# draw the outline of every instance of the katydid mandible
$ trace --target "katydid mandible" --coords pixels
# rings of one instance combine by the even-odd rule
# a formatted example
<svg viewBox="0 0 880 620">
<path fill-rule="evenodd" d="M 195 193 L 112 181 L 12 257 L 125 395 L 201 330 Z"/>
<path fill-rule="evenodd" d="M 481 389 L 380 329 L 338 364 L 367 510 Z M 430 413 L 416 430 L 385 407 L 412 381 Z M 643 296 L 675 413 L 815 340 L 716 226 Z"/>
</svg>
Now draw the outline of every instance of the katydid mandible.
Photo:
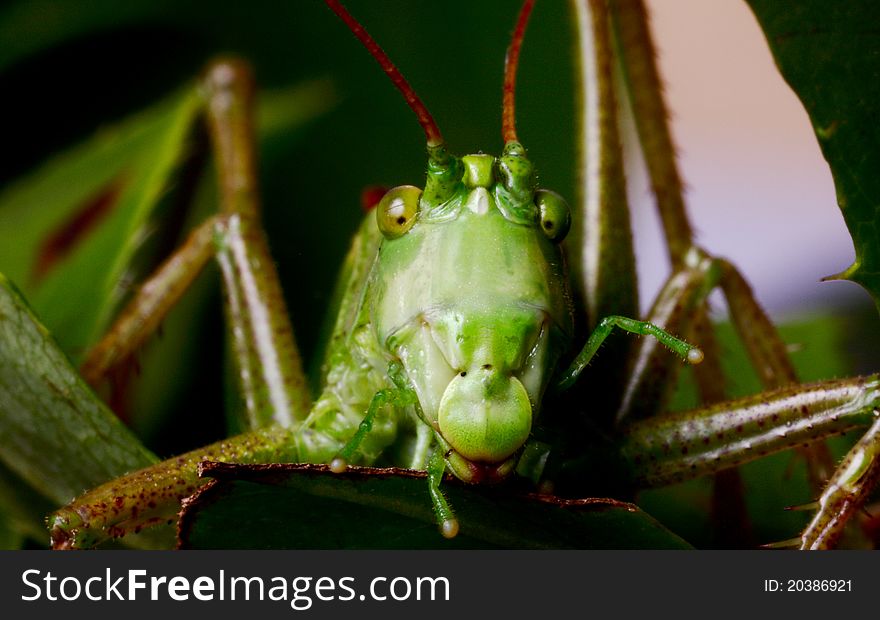
<svg viewBox="0 0 880 620">
<path fill-rule="evenodd" d="M 445 470 L 467 482 L 498 482 L 515 473 L 538 481 L 547 459 L 520 459 L 529 447 L 544 449 L 532 436 L 545 399 L 570 387 L 613 327 L 651 336 L 690 363 L 701 362 L 704 353 L 651 323 L 612 315 L 600 320 L 580 354 L 565 369 L 574 341 L 575 307 L 561 246 L 571 219 L 567 204 L 557 194 L 536 188 L 533 167 L 515 133 L 512 96 L 518 53 L 533 2 L 525 2 L 509 51 L 504 92 L 503 152 L 500 157 L 481 155 L 451 156 L 433 119 L 381 50 L 336 1 L 328 0 L 380 63 L 413 108 L 428 140 L 428 174 L 424 190 L 406 186 L 391 190 L 362 225 L 349 258 L 338 318 L 327 356 L 324 390 L 311 407 L 292 386 L 300 382 L 296 355 L 268 369 L 262 362 L 259 323 L 277 288 L 254 291 L 247 284 L 254 258 L 266 264 L 253 200 L 246 71 L 237 63 L 216 64 L 206 78 L 208 117 L 217 145 L 225 210 L 194 233 L 184 250 L 199 265 L 216 253 L 227 285 L 231 321 L 243 325 L 238 361 L 248 405 L 265 428 L 192 453 L 95 489 L 55 515 L 52 526 L 56 546 L 86 546 L 168 518 L 168 507 L 196 486 L 195 465 L 205 459 L 257 462 L 282 460 L 330 463 L 334 471 L 391 458 L 398 464 L 429 471 L 430 493 L 442 534 L 453 537 L 460 526 L 438 488 Z M 728 467 L 768 451 L 783 449 L 847 428 L 872 425 L 878 400 L 876 377 L 787 389 L 658 420 L 621 423 L 621 452 L 633 465 L 635 483 L 658 485 Z M 700 309 L 709 290 L 719 285 L 736 301 L 739 282 L 735 268 L 684 242 L 672 261 L 677 269 L 651 315 L 671 315 L 683 306 Z M 850 458 L 825 490 L 820 517 L 827 518 L 826 505 L 853 502 L 852 489 L 862 495 L 876 477 L 876 422 Z M 130 313 L 124 315 L 86 363 L 83 374 L 97 380 L 111 365 Z M 178 283 L 184 279 L 171 267 L 155 275 L 157 281 Z M 146 292 L 130 306 L 138 313 L 151 306 Z M 140 496 L 148 484 L 159 491 L 145 507 Z M 564 481 L 577 467 L 563 465 L 552 472 Z M 595 24 L 608 19 L 599 3 L 593 3 Z M 762 315 L 745 300 L 745 313 L 760 323 Z M 641 360 L 658 360 L 646 339 Z M 278 351 L 296 350 L 282 338 Z M 668 330 L 680 319 L 666 316 Z M 112 515 L 100 506 L 121 508 Z"/>
</svg>

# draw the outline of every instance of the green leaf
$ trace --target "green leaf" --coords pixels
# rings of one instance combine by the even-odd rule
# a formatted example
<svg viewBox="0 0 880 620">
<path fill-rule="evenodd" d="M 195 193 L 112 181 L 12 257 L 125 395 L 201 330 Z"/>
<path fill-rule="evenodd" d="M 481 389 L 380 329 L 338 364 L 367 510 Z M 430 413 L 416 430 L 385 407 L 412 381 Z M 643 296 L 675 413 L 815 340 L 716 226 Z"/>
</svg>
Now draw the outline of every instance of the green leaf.
<svg viewBox="0 0 880 620">
<path fill-rule="evenodd" d="M 8 280 L 0 274 L 0 413 L 0 460 L 33 487 L 57 504 L 65 503 L 88 488 L 122 474 L 154 463 L 156 459 L 93 394 Z"/>
<path fill-rule="evenodd" d="M 822 0 L 747 0 L 763 29 L 780 71 L 806 108 L 823 153 L 832 171 L 839 205 L 854 243 L 856 255 L 854 264 L 834 278 L 853 280 L 866 288 L 880 310 L 880 225 L 878 219 L 880 208 L 880 156 L 880 35 L 877 28 L 877 4 L 872 0 L 850 0 L 843 2 L 829 2 Z"/>
<path fill-rule="evenodd" d="M 438 531 L 430 503 L 425 472 L 395 469 L 355 468 L 345 474 L 332 474 L 325 465 L 263 465 L 241 466 L 209 462 L 202 473 L 215 480 L 186 503 L 180 522 L 181 547 L 190 548 L 641 548 L 687 548 L 687 544 L 632 504 L 609 499 L 563 500 L 557 498 L 515 494 L 499 489 L 471 487 L 455 481 L 444 482 L 443 488 L 461 525 L 460 535 L 451 540 L 444 539 Z"/>
</svg>

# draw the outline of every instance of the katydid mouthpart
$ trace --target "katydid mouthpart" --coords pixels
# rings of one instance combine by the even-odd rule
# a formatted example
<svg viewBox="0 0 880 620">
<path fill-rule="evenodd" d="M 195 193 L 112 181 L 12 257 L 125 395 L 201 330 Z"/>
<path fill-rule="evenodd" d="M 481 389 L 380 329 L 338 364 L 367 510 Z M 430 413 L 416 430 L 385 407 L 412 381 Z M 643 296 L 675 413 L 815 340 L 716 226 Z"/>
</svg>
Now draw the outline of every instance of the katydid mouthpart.
<svg viewBox="0 0 880 620">
<path fill-rule="evenodd" d="M 172 518 L 180 501 L 197 488 L 199 461 L 328 463 L 338 473 L 352 464 L 389 463 L 429 471 L 429 493 L 442 534 L 453 537 L 461 527 L 438 487 L 446 471 L 470 483 L 499 482 L 515 474 L 569 494 L 582 492 L 595 459 L 565 435 L 579 422 L 540 415 L 548 401 L 567 399 L 582 371 L 614 327 L 652 337 L 640 340 L 620 404 L 606 425 L 632 486 L 659 485 L 712 472 L 851 428 L 872 427 L 825 488 L 815 522 L 797 543 L 805 547 L 833 545 L 843 521 L 856 510 L 877 479 L 876 410 L 880 402 L 877 377 L 798 386 L 774 331 L 734 267 L 694 246 L 685 213 L 667 205 L 667 230 L 674 271 L 645 322 L 605 312 L 600 292 L 580 290 L 608 277 L 585 274 L 572 286 L 561 246 L 573 219 L 566 201 L 551 191 L 537 189 L 534 170 L 515 131 L 513 97 L 518 54 L 533 1 L 525 1 L 509 50 L 505 74 L 502 155 L 451 155 L 431 115 L 384 53 L 338 2 L 327 0 L 381 65 L 415 112 L 427 139 L 428 169 L 424 190 L 404 185 L 388 192 L 358 231 L 341 278 L 337 319 L 325 358 L 323 392 L 311 403 L 259 220 L 250 119 L 250 79 L 245 66 L 230 60 L 212 65 L 204 82 L 207 118 L 217 155 L 223 210 L 194 232 L 183 249 L 151 278 L 82 367 L 93 383 L 146 337 L 145 315 L 154 326 L 213 254 L 223 274 L 240 388 L 255 430 L 110 482 L 82 496 L 50 518 L 55 547 L 85 547 Z M 740 318 L 754 364 L 766 370 L 767 393 L 667 417 L 656 417 L 656 369 L 672 377 L 678 363 L 664 346 L 692 365 L 703 361 L 714 373 L 718 355 L 711 343 L 697 348 L 670 333 L 704 332 L 706 296 L 719 286 Z M 644 25 L 638 2 L 610 2 L 577 2 L 574 13 L 581 24 L 582 71 L 592 75 L 597 94 L 583 99 L 613 110 L 609 62 L 612 23 L 621 41 Z M 601 162 L 619 146 L 606 118 L 590 112 L 585 157 Z M 644 69 L 637 43 L 625 46 L 624 63 L 634 91 Z M 603 253 L 598 243 L 574 250 L 573 271 L 580 273 L 598 264 L 583 256 Z M 589 308 L 593 330 L 580 353 L 572 351 L 583 322 L 581 309 Z M 706 401 L 722 400 L 704 379 L 700 384 Z M 599 232 L 576 230 L 578 242 Z M 672 157 L 648 152 L 649 162 Z M 657 133 L 656 120 L 642 131 Z M 651 104 L 662 119 L 662 104 Z"/>
</svg>

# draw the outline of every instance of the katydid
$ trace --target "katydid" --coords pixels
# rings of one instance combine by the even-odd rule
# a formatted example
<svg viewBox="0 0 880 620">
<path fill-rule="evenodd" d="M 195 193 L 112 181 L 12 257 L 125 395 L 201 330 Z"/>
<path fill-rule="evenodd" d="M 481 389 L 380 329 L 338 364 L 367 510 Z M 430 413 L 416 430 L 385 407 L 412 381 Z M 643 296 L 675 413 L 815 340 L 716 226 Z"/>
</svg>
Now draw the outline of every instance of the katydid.
<svg viewBox="0 0 880 620">
<path fill-rule="evenodd" d="M 390 463 L 429 471 L 430 494 L 443 535 L 454 536 L 460 526 L 437 488 L 445 470 L 467 482 L 499 482 L 515 474 L 577 493 L 590 458 L 580 459 L 561 436 L 576 421 L 540 418 L 545 401 L 564 397 L 613 327 L 653 337 L 639 342 L 633 374 L 611 427 L 635 485 L 657 485 L 711 472 L 853 427 L 871 427 L 823 492 L 817 517 L 800 543 L 806 547 L 834 544 L 841 522 L 856 509 L 877 478 L 878 377 L 783 388 L 793 377 L 774 333 L 733 266 L 693 246 L 682 206 L 665 207 L 674 271 L 646 322 L 603 313 L 605 299 L 589 285 L 607 278 L 596 261 L 575 261 L 574 270 L 585 277 L 572 287 L 561 245 L 572 217 L 564 199 L 536 186 L 534 171 L 514 128 L 513 99 L 516 59 L 533 1 L 525 2 L 509 51 L 504 93 L 504 148 L 500 158 L 484 154 L 451 156 L 433 119 L 385 55 L 337 2 L 327 0 L 375 56 L 414 109 L 428 139 L 428 175 L 424 190 L 406 186 L 392 189 L 366 219 L 354 242 L 340 286 L 339 313 L 326 357 L 324 389 L 311 404 L 258 220 L 246 68 L 232 61 L 214 65 L 205 80 L 207 114 L 218 157 L 224 210 L 194 232 L 186 246 L 144 286 L 85 364 L 82 373 L 95 382 L 145 338 L 144 322 L 155 325 L 203 264 L 215 253 L 223 271 L 240 386 L 255 430 L 111 482 L 82 496 L 51 519 L 55 546 L 87 546 L 170 518 L 177 502 L 197 486 L 196 465 L 200 460 L 322 462 L 339 472 L 349 464 Z M 774 391 L 665 418 L 645 417 L 659 405 L 643 395 L 651 392 L 654 366 L 674 374 L 671 354 L 655 351 L 657 342 L 692 364 L 703 360 L 704 352 L 671 335 L 705 322 L 704 303 L 709 292 L 720 285 L 754 335 L 749 350 Z M 582 22 L 584 63 L 593 72 L 610 53 L 609 17 L 602 2 L 578 3 L 576 13 Z M 579 355 L 575 349 L 579 307 L 572 299 L 585 288 L 594 329 Z M 614 2 L 613 18 L 620 40 L 640 26 L 638 6 Z M 599 159 L 617 147 L 605 127 L 592 126 Z M 638 86 L 640 61 L 623 58 L 631 82 Z M 607 106 L 609 75 L 597 77 L 600 105 Z M 582 253 L 600 255 L 607 250 L 598 242 Z M 711 346 L 705 346 L 707 366 L 718 356 Z M 669 162 L 668 153 L 647 158 Z M 703 382 L 706 399 L 716 399 Z M 538 451 L 542 458 L 521 458 Z"/>
</svg>

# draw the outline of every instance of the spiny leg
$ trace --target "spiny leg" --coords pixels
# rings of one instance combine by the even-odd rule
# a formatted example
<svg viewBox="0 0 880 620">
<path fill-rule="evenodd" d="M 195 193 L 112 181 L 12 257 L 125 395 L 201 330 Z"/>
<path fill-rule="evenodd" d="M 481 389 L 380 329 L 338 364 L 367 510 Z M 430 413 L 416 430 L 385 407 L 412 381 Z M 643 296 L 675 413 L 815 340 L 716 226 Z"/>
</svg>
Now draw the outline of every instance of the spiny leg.
<svg viewBox="0 0 880 620">
<path fill-rule="evenodd" d="M 694 318 L 700 315 L 703 304 L 720 277 L 719 270 L 713 261 L 701 253 L 693 251 L 688 260 L 668 278 L 647 315 L 647 320 L 684 337 L 694 339 L 695 333 Z M 630 366 L 629 378 L 614 420 L 618 426 L 627 421 L 650 417 L 660 412 L 667 400 L 680 366 L 663 349 L 659 342 L 653 339 L 641 339 L 634 348 Z M 720 364 L 714 339 L 707 341 L 710 346 L 703 350 L 709 370 L 718 371 Z M 706 381 L 706 389 L 717 389 L 723 384 L 716 376 L 714 381 Z"/>
<path fill-rule="evenodd" d="M 743 478 L 738 469 L 733 468 L 715 473 L 712 488 L 710 515 L 711 522 L 716 525 L 713 529 L 713 545 L 720 548 L 733 549 L 741 549 L 754 548 L 756 544 L 746 502 L 745 485 Z M 694 374 L 701 404 L 708 405 L 722 402 L 727 399 L 720 349 L 708 312 L 708 304 L 703 304 L 696 313 L 693 326 L 693 339 L 699 343 L 706 356 L 705 361 L 694 369 Z"/>
<path fill-rule="evenodd" d="M 668 121 L 668 113 L 656 60 L 656 53 L 649 28 L 647 11 L 642 0 L 610 0 L 609 6 L 617 53 L 620 59 L 642 151 L 644 155 L 664 230 L 670 260 L 675 272 L 694 263 L 695 246 L 692 227 L 686 209 L 682 181 L 677 165 L 674 145 Z M 746 281 L 732 264 L 723 259 L 716 259 L 719 273 L 717 279 L 726 295 L 731 314 L 755 367 L 766 387 L 777 387 L 796 382 L 796 377 L 783 343 L 753 295 Z M 713 258 L 708 254 L 696 249 L 707 258 Z"/>
<path fill-rule="evenodd" d="M 138 532 L 143 528 L 174 521 L 179 510 L 181 499 L 192 495 L 205 481 L 198 476 L 198 464 L 204 460 L 242 463 L 295 462 L 299 460 L 293 437 L 297 431 L 276 426 L 229 438 L 110 481 L 89 491 L 49 517 L 50 538 L 54 549 L 72 549 L 93 547 L 107 540 Z"/>
<path fill-rule="evenodd" d="M 846 455 L 828 482 L 824 491 L 817 501 L 818 510 L 798 541 L 800 549 L 829 549 L 834 547 L 841 536 L 847 520 L 864 505 L 870 494 L 875 490 L 880 479 L 880 416 L 875 408 L 875 422 Z"/>
<path fill-rule="evenodd" d="M 688 256 L 695 244 L 693 230 L 686 208 L 683 185 L 677 164 L 674 142 L 668 121 L 669 113 L 663 94 L 662 80 L 656 62 L 657 55 L 650 31 L 648 16 L 643 0 L 609 0 L 609 6 L 617 53 L 623 72 L 628 98 L 632 107 L 641 149 L 645 159 L 664 230 L 669 257 L 674 270 L 688 262 Z M 765 358 L 775 366 L 777 377 L 788 373 L 784 345 L 778 338 L 767 339 L 761 338 L 760 346 L 776 348 Z M 727 264 L 725 268 L 742 281 L 743 286 L 730 286 L 739 289 L 738 295 L 750 299 L 757 306 L 747 284 L 732 265 Z"/>
<path fill-rule="evenodd" d="M 624 428 L 623 453 L 632 464 L 636 483 L 641 486 L 650 487 L 678 482 L 740 464 L 763 456 L 857 428 L 867 427 L 875 421 L 880 400 L 880 374 L 866 377 L 791 386 L 695 410 L 670 414 L 632 423 Z"/>
<path fill-rule="evenodd" d="M 733 264 L 723 259 L 717 259 L 722 269 L 721 287 L 730 310 L 731 319 L 764 386 L 768 388 L 784 387 L 798 383 L 796 371 L 774 326 L 755 299 L 749 285 Z M 808 478 L 811 488 L 818 492 L 824 485 L 834 469 L 833 460 L 829 449 L 824 442 L 818 442 L 807 447 L 799 448 L 799 452 L 806 459 Z"/>
<path fill-rule="evenodd" d="M 775 329 L 750 294 L 741 294 L 747 284 L 728 261 L 713 258 L 693 248 L 686 268 L 674 274 L 659 297 L 650 317 L 664 324 L 671 324 L 684 331 L 688 316 L 703 303 L 711 290 L 720 286 L 731 305 L 740 304 L 739 321 L 735 326 L 749 349 L 753 349 L 752 358 L 760 369 L 759 374 L 768 388 L 790 386 L 785 390 L 764 393 L 739 402 L 756 403 L 785 397 L 792 409 L 783 413 L 789 421 L 803 415 L 813 442 L 843 429 L 836 424 L 837 418 L 852 419 L 851 412 L 833 412 L 824 418 L 814 419 L 808 417 L 809 399 L 825 403 L 826 409 L 838 405 L 834 391 L 839 386 L 833 383 L 822 384 L 830 391 L 825 401 L 810 387 L 805 387 L 803 395 L 798 393 L 801 388 L 790 380 L 793 371 L 783 352 L 774 350 L 774 339 L 764 337 L 766 331 Z M 834 542 L 845 519 L 855 511 L 854 507 L 870 490 L 870 483 L 859 486 L 858 492 L 844 495 L 846 501 L 835 499 L 841 495 L 839 489 L 847 485 L 831 482 L 821 497 L 834 498 L 817 504 L 821 511 L 814 520 L 833 533 L 820 536 L 822 540 Z M 633 402 L 657 402 L 663 398 L 647 398 L 643 389 L 639 392 L 639 383 L 656 385 L 656 376 L 644 369 L 652 365 L 669 368 L 668 355 L 661 351 L 657 341 L 645 340 L 639 348 L 648 352 L 636 359 L 645 365 L 634 373 Z M 783 443 L 767 448 L 764 453 L 792 447 L 805 450 L 805 441 L 795 441 L 789 444 Z M 721 465 L 712 469 L 721 473 L 723 469 L 745 462 L 738 458 L 718 460 Z M 670 435 L 670 447 L 689 435 L 687 431 L 677 427 Z M 772 427 L 783 414 L 777 409 L 769 414 L 770 420 L 759 420 L 758 425 Z M 866 462 L 868 449 L 860 446 L 872 444 L 867 439 L 852 449 Z M 832 480 L 852 478 L 843 462 Z M 661 428 L 664 419 L 650 418 L 645 420 L 646 428 Z M 862 407 L 857 413 L 864 423 L 865 402 L 858 403 L 858 393 L 850 395 L 854 403 Z M 863 398 L 873 402 L 871 381 L 866 381 Z M 815 545 L 811 540 L 818 535 L 804 532 L 804 547 Z M 752 445 L 737 447 L 733 454 L 751 451 Z M 827 511 L 846 508 L 846 514 L 829 515 Z M 723 403 L 718 411 L 728 407 L 736 410 L 737 404 Z M 695 468 L 701 474 L 708 472 L 702 465 Z M 732 440 L 735 436 L 729 434 L 717 440 Z M 758 455 L 752 454 L 747 460 L 763 455 L 757 447 Z M 712 445 L 708 438 L 703 437 L 704 445 Z M 674 416 L 668 420 L 675 425 L 678 417 Z M 622 423 L 633 416 L 617 418 Z M 784 429 L 778 432 L 784 437 L 788 433 Z M 640 422 L 630 427 L 638 430 Z M 812 432 L 813 425 L 822 430 Z M 716 392 L 711 398 L 721 399 Z M 655 380 L 646 383 L 647 376 Z"/>
<path fill-rule="evenodd" d="M 691 339 L 694 330 L 701 330 L 702 337 L 708 337 L 708 325 L 703 322 L 705 303 L 710 293 L 720 288 L 730 309 L 734 326 L 765 388 L 772 389 L 796 383 L 795 371 L 776 329 L 754 298 L 748 285 L 733 265 L 725 259 L 713 257 L 698 247 L 691 247 L 683 265 L 666 282 L 648 315 L 648 320 L 668 330 L 683 334 Z M 669 384 L 675 366 L 668 365 L 668 357 L 658 350 L 657 342 L 646 340 L 641 343 L 634 359 L 632 376 L 616 419 L 618 423 L 652 416 L 658 412 L 663 398 L 657 391 L 656 383 Z M 700 389 L 717 398 L 724 398 L 710 385 L 699 385 Z M 706 383 L 723 384 L 718 375 L 706 376 Z M 711 343 L 703 353 L 707 353 L 716 347 Z"/>
<path fill-rule="evenodd" d="M 655 52 L 644 4 L 641 0 L 613 0 L 609 4 L 611 20 L 629 99 L 662 224 L 672 267 L 674 271 L 684 264 L 693 241 L 693 228 L 688 217 L 681 178 L 678 168 Z M 720 358 L 708 316 L 708 305 L 704 303 L 693 313 L 695 329 L 699 330 L 707 362 L 694 373 L 702 402 L 708 404 L 725 398 Z M 717 531 L 729 529 L 721 524 L 738 523 L 737 532 L 749 530 L 741 477 L 735 470 L 717 475 L 713 489 L 713 508 L 728 507 L 725 513 L 712 512 Z M 744 534 L 739 540 L 730 541 L 735 546 L 744 546 L 747 541 Z M 726 540 L 727 534 L 718 533 L 717 538 Z M 639 351 L 636 358 L 644 353 Z"/>
<path fill-rule="evenodd" d="M 579 167 L 580 210 L 576 210 L 573 229 L 576 238 L 573 266 L 576 287 L 586 292 L 584 305 L 591 328 L 600 317 L 611 314 L 635 315 L 638 307 L 635 285 L 634 258 L 623 174 L 623 161 L 615 111 L 617 107 L 613 70 L 614 43 L 611 28 L 610 8 L 604 0 L 572 1 L 576 24 L 577 78 L 578 93 L 582 109 Z M 653 158 L 646 152 L 674 269 L 678 269 L 692 241 L 692 229 L 686 213 L 674 158 Z M 608 411 L 607 417 L 597 420 L 604 427 L 613 426 L 614 412 L 623 409 L 620 394 L 634 394 L 621 380 L 633 376 L 624 370 L 634 351 L 628 338 L 614 339 L 608 350 L 609 360 L 605 360 L 600 368 L 592 371 L 592 378 L 610 387 L 591 400 L 599 400 L 597 411 Z M 704 309 L 697 313 L 696 323 L 701 327 L 707 363 L 697 371 L 697 381 L 705 403 L 714 395 L 723 397 L 724 389 L 718 385 L 716 370 L 721 367 Z M 655 123 L 664 131 L 665 109 L 648 103 L 648 111 L 659 113 Z M 653 72 L 654 81 L 646 86 L 660 86 L 652 58 L 648 58 L 647 69 Z M 658 137 L 665 140 L 671 155 L 671 139 L 667 131 Z M 576 243 L 581 234 L 585 242 Z M 637 124 L 642 118 L 636 113 Z M 660 363 L 668 366 L 668 359 Z"/>
<path fill-rule="evenodd" d="M 609 7 L 617 54 L 622 68 L 633 117 L 664 230 L 670 260 L 674 270 L 682 264 L 693 242 L 693 229 L 685 206 L 683 186 L 676 162 L 674 143 L 668 123 L 669 114 L 663 96 L 661 78 L 655 61 L 656 55 L 643 0 L 610 0 Z"/>
<path fill-rule="evenodd" d="M 112 537 L 122 536 L 153 525 L 173 521 L 180 508 L 180 500 L 192 494 L 203 482 L 198 473 L 200 463 L 205 460 L 241 463 L 292 462 L 328 463 L 355 431 L 358 423 L 344 422 L 340 425 L 311 419 L 294 427 L 285 428 L 278 425 L 249 432 L 162 462 L 111 481 L 82 495 L 51 517 L 52 537 L 57 546 L 67 548 L 94 546 Z M 366 280 L 372 258 L 374 223 L 363 227 L 361 233 L 356 236 L 340 284 L 348 293 L 359 290 L 359 284 Z M 343 377 L 363 366 L 363 357 L 351 358 L 351 341 L 344 339 L 352 322 L 357 323 L 350 311 L 341 310 L 338 328 L 334 332 L 327 365 L 332 368 L 342 368 L 341 356 L 349 364 L 340 372 Z M 386 372 L 377 384 L 364 376 L 353 383 L 366 391 L 364 397 L 359 390 L 344 389 L 344 393 L 366 411 L 370 398 L 380 386 L 387 386 Z M 333 390 L 325 385 L 325 392 L 317 402 L 312 414 L 329 411 L 331 421 L 343 405 L 326 395 Z M 382 449 L 386 423 L 379 417 L 369 438 L 373 444 L 364 452 Z M 423 468 L 431 438 L 429 433 L 412 455 Z M 347 300 L 360 296 L 347 294 Z"/>
<path fill-rule="evenodd" d="M 718 346 L 706 310 L 706 298 L 722 276 L 720 264 L 695 247 L 689 253 L 683 265 L 667 280 L 649 312 L 647 320 L 699 342 L 705 356 L 704 362 L 695 367 L 696 382 L 701 402 L 706 405 L 726 400 L 726 396 Z M 627 419 L 643 419 L 657 414 L 669 399 L 679 368 L 653 339 L 644 339 L 634 348 L 626 386 L 614 419 L 617 426 Z M 716 474 L 712 500 L 712 521 L 718 525 L 715 529 L 716 544 L 725 548 L 746 548 L 754 546 L 743 490 L 742 478 L 736 470 L 727 470 Z"/>
<path fill-rule="evenodd" d="M 229 216 L 218 240 L 217 256 L 226 286 L 227 316 L 231 331 L 241 391 L 244 396 L 249 427 L 256 428 L 278 423 L 287 426 L 306 417 L 310 409 L 311 399 L 277 274 L 260 220 L 254 132 L 253 80 L 248 67 L 241 60 L 219 61 L 210 67 L 203 82 L 207 99 L 207 118 L 215 154 L 222 200 L 222 211 Z"/>
<path fill-rule="evenodd" d="M 838 540 L 847 519 L 859 509 L 880 478 L 880 410 L 880 375 L 792 386 L 701 409 L 635 422 L 626 428 L 621 452 L 631 465 L 635 484 L 647 487 L 677 482 L 738 465 L 770 454 L 858 428 L 870 427 L 865 435 L 851 450 L 834 474 L 816 504 L 818 513 L 797 541 L 800 547 L 806 549 L 830 547 Z"/>
</svg>

